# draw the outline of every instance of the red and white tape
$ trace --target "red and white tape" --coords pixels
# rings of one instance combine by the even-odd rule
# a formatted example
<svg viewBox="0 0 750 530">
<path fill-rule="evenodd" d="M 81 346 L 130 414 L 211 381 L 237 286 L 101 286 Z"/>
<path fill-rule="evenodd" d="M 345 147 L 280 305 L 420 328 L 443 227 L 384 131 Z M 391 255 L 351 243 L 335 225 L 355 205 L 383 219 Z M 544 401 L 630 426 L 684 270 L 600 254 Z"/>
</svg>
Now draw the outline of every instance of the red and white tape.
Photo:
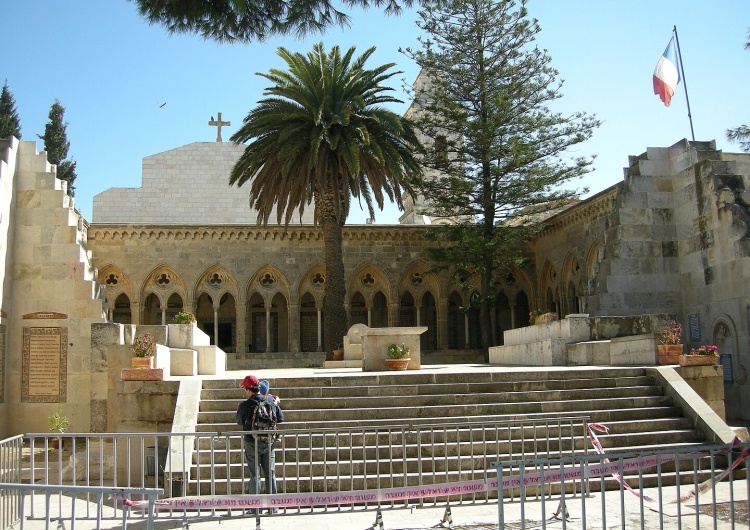
<svg viewBox="0 0 750 530">
<path fill-rule="evenodd" d="M 155 508 L 162 509 L 197 510 L 218 509 L 252 509 L 320 506 L 365 503 L 377 503 L 466 494 L 476 494 L 498 489 L 498 479 L 486 479 L 422 486 L 386 488 L 371 490 L 357 490 L 346 492 L 314 493 L 283 493 L 272 495 L 261 494 L 185 497 L 155 500 Z M 600 464 L 553 469 L 545 471 L 502 476 L 502 489 L 579 480 L 586 478 L 596 478 L 610 475 L 636 496 L 642 495 L 625 482 L 619 472 L 651 467 L 678 459 L 690 459 L 707 454 L 695 452 L 683 455 L 665 454 L 641 456 L 614 462 L 605 457 Z M 671 502 L 684 502 L 705 491 L 727 476 L 728 470 L 703 483 L 696 489 Z M 609 428 L 601 424 L 588 424 L 588 437 L 598 454 L 605 454 L 595 431 L 607 433 Z M 145 507 L 149 504 L 147 500 L 134 501 L 122 498 L 124 506 Z M 744 450 L 733 462 L 732 470 L 750 456 L 750 450 Z M 643 494 L 644 501 L 656 503 L 655 499 Z M 736 439 L 726 450 L 730 450 L 740 441 Z"/>
</svg>

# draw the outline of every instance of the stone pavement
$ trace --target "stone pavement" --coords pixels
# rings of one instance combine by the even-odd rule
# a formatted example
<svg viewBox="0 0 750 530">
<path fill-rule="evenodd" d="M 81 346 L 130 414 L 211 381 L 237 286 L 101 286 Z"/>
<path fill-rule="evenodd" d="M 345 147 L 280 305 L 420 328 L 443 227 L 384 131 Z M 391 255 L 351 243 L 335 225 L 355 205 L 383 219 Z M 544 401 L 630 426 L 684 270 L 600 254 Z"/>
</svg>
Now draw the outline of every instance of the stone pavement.
<svg viewBox="0 0 750 530">
<path fill-rule="evenodd" d="M 536 528 L 569 529 L 628 528 L 698 530 L 705 528 L 728 529 L 748 528 L 748 480 L 737 480 L 731 493 L 728 482 L 720 482 L 714 493 L 710 491 L 700 496 L 697 518 L 694 502 L 681 504 L 679 516 L 677 505 L 667 501 L 677 498 L 675 488 L 664 488 L 662 512 L 650 508 L 634 495 L 626 491 L 621 499 L 618 491 L 607 491 L 602 510 L 602 496 L 597 493 L 585 498 L 569 498 L 567 507 L 568 517 L 564 525 L 561 517 L 554 517 L 554 513 L 560 506 L 557 498 L 546 501 L 543 506 L 541 502 L 530 500 L 523 505 L 523 519 L 526 524 L 521 525 L 522 505 L 518 502 L 507 502 L 503 505 L 506 529 Z M 324 513 L 297 515 L 265 515 L 258 518 L 239 515 L 238 511 L 232 512 L 233 516 L 215 516 L 162 519 L 156 521 L 154 527 L 158 530 L 182 529 L 197 530 L 249 530 L 254 529 L 277 530 L 367 530 L 378 528 L 376 512 L 331 511 Z M 450 527 L 444 520 L 445 510 L 443 506 L 423 508 L 414 507 L 410 509 L 382 510 L 382 525 L 385 530 L 418 530 Z M 452 528 L 459 530 L 499 529 L 498 504 L 453 505 L 451 509 Z M 22 528 L 26 530 L 45 530 L 45 520 L 25 520 Z M 90 530 L 96 528 L 96 520 L 76 520 L 75 530 Z M 147 521 L 139 519 L 129 519 L 128 529 L 145 530 Z M 101 529 L 122 528 L 121 520 L 102 520 Z M 74 530 L 69 519 L 63 521 L 62 526 L 53 518 L 51 528 Z M 76 513 L 83 514 L 88 507 L 80 500 L 76 505 Z M 57 513 L 58 499 L 52 495 L 51 513 Z M 657 490 L 645 490 L 648 496 L 657 498 Z M 717 509 L 717 521 L 714 527 L 713 507 L 715 502 Z M 43 498 L 38 497 L 36 503 L 43 513 Z M 620 512 L 621 501 L 624 506 L 624 527 Z M 731 500 L 734 507 L 734 525 L 731 521 Z M 689 490 L 684 485 L 680 492 L 684 494 Z M 586 514 L 585 527 L 582 518 L 584 509 Z M 602 512 L 606 513 L 606 522 L 602 520 Z"/>
</svg>

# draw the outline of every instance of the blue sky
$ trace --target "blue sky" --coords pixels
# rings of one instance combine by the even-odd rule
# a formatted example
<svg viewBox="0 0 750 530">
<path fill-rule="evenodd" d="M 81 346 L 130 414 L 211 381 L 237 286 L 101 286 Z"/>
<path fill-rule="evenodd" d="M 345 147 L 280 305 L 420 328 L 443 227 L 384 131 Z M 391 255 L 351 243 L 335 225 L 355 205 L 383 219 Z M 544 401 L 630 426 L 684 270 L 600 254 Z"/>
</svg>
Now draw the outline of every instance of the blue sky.
<svg viewBox="0 0 750 530">
<path fill-rule="evenodd" d="M 368 62 L 370 68 L 392 61 L 403 73 L 392 79 L 400 93 L 401 80 L 412 83 L 418 68 L 397 49 L 417 45 L 416 11 L 412 10 L 395 19 L 373 11 L 353 11 L 353 25 L 302 39 L 286 38 L 245 45 L 221 45 L 189 35 L 168 36 L 161 26 L 150 26 L 137 14 L 135 4 L 122 0 L 0 0 L 2 35 L 0 43 L 0 83 L 7 79 L 21 118 L 23 140 L 36 140 L 47 122 L 50 106 L 57 97 L 66 109 L 67 132 L 71 145 L 69 156 L 77 162 L 76 207 L 91 221 L 92 196 L 112 187 L 140 187 L 142 158 L 193 142 L 216 140 L 216 129 L 206 123 L 220 112 L 232 125 L 221 130 L 225 142 L 238 129 L 249 110 L 256 104 L 268 82 L 254 73 L 286 66 L 276 54 L 278 45 L 306 53 L 318 41 L 347 48 L 355 44 L 360 53 L 373 45 L 378 49 Z M 562 99 L 554 107 L 564 113 L 583 111 L 596 114 L 603 122 L 590 141 L 577 147 L 573 155 L 597 155 L 595 170 L 574 184 L 596 193 L 622 180 L 629 155 L 639 155 L 649 147 L 670 145 L 690 135 L 684 84 L 680 85 L 669 109 L 652 93 L 651 78 L 655 64 L 668 43 L 675 24 L 679 35 L 696 140 L 716 140 L 719 149 L 738 152 L 738 147 L 725 141 L 725 129 L 749 122 L 750 51 L 744 50 L 750 19 L 749 0 L 715 0 L 709 4 L 695 0 L 529 0 L 529 13 L 541 23 L 537 44 L 547 50 L 564 83 Z M 376 215 L 376 224 L 397 222 L 399 212 L 392 205 Z M 349 224 L 365 222 L 364 212 L 352 212 Z M 391 108 L 400 113 L 409 106 L 405 103 Z"/>
</svg>

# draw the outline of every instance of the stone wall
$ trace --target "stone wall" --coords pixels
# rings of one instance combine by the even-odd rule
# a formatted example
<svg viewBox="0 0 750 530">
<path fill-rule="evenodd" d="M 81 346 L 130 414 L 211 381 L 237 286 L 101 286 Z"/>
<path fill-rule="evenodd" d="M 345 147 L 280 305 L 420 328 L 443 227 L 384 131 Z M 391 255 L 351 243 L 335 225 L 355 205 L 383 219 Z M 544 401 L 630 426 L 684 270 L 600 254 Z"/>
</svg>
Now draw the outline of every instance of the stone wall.
<svg viewBox="0 0 750 530">
<path fill-rule="evenodd" d="M 117 224 L 134 222 L 134 215 L 140 223 L 159 225 L 231 224 L 251 225 L 256 223 L 257 211 L 250 208 L 248 200 L 250 184 L 239 187 L 229 185 L 228 177 L 232 168 L 246 147 L 228 142 L 197 142 L 143 158 L 142 188 L 112 188 L 94 196 L 92 222 L 99 224 Z M 314 209 L 311 205 L 305 211 L 301 224 L 312 224 Z M 275 210 L 271 216 L 270 223 L 276 224 Z M 301 223 L 296 216 L 292 224 Z"/>
<path fill-rule="evenodd" d="M 546 309 L 554 308 L 562 316 L 573 311 L 596 315 L 631 315 L 643 313 L 664 313 L 681 322 L 686 349 L 703 344 L 717 344 L 723 355 L 727 417 L 750 420 L 750 389 L 747 385 L 747 370 L 750 365 L 750 180 L 750 155 L 726 154 L 716 150 L 714 142 L 690 142 L 683 140 L 667 148 L 650 148 L 642 155 L 630 157 L 623 182 L 551 218 L 534 244 L 533 284 L 537 287 L 537 304 Z"/>
<path fill-rule="evenodd" d="M 44 432 L 48 430 L 47 417 L 59 409 L 70 419 L 69 432 L 84 432 L 90 430 L 92 418 L 98 413 L 97 400 L 106 399 L 107 388 L 92 383 L 91 324 L 104 321 L 103 303 L 85 245 L 85 225 L 66 192 L 66 183 L 56 178 L 56 167 L 47 162 L 46 153 L 36 151 L 36 142 L 18 142 L 16 155 L 16 171 L 12 176 L 13 200 L 8 221 L 8 236 L 0 240 L 12 241 L 10 277 L 12 288 L 3 295 L 2 318 L 6 329 L 4 363 L 5 400 L 4 421 L 0 422 L 0 435 L 28 432 Z M 35 335 L 52 337 L 60 343 L 50 350 L 30 345 Z M 59 373 L 46 376 L 49 363 L 59 367 Z M 44 356 L 47 361 L 31 360 L 31 353 Z M 33 375 L 24 369 L 25 364 L 34 366 Z M 8 175 L 2 174 L 3 186 Z M 49 390 L 43 379 L 48 378 Z"/>
</svg>

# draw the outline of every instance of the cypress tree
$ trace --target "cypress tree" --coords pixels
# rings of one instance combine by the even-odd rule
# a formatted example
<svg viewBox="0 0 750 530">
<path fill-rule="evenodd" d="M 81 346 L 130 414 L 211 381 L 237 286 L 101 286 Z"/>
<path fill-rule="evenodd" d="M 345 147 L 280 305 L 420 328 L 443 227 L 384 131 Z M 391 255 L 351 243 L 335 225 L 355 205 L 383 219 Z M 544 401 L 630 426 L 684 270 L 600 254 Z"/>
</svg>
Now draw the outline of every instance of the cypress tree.
<svg viewBox="0 0 750 530">
<path fill-rule="evenodd" d="M 8 87 L 7 78 L 0 94 L 0 139 L 5 139 L 11 136 L 21 139 L 21 130 L 20 119 L 17 112 L 15 99 Z"/>
<path fill-rule="evenodd" d="M 64 117 L 65 109 L 57 99 L 51 106 L 49 114 L 49 121 L 45 126 L 45 134 L 37 136 L 44 141 L 44 146 L 47 153 L 47 158 L 50 163 L 57 165 L 57 178 L 68 182 L 68 193 L 72 198 L 75 194 L 74 182 L 77 176 L 75 170 L 76 166 L 76 162 L 71 160 L 66 160 L 70 144 L 67 138 L 66 130 L 68 123 L 64 121 Z"/>
</svg>

